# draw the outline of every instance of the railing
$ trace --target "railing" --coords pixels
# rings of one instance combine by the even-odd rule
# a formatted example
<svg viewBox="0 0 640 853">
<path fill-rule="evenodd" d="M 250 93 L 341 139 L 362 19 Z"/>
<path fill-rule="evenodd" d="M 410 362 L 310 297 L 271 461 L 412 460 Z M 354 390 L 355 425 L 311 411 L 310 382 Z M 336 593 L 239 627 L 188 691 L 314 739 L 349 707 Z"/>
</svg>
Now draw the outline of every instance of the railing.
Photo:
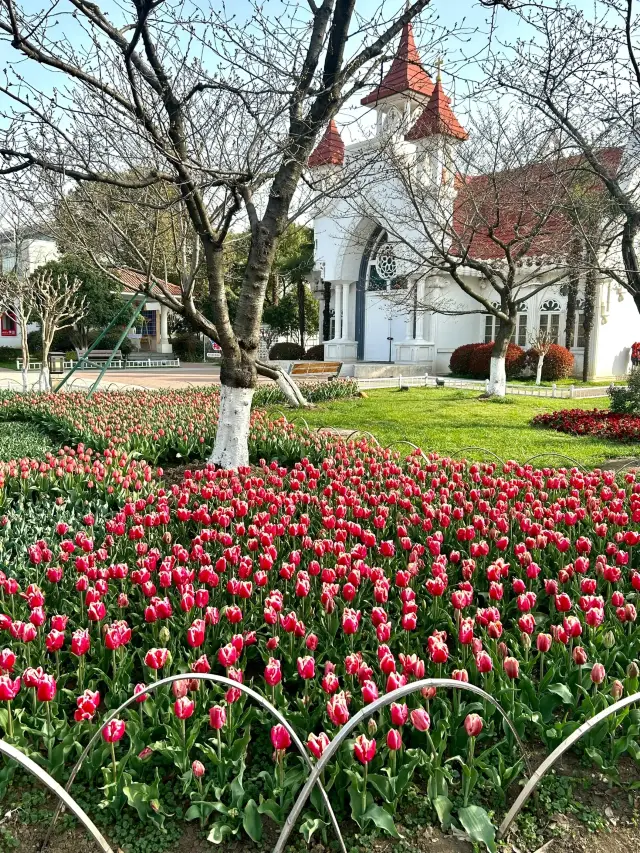
<svg viewBox="0 0 640 853">
<path fill-rule="evenodd" d="M 35 361 L 29 360 L 28 370 L 38 371 L 42 370 L 42 361 Z M 73 360 L 64 360 L 63 365 L 63 369 L 67 370 L 72 368 L 75 363 Z M 16 358 L 16 364 L 17 370 L 21 371 L 22 369 L 23 360 L 20 358 Z"/>
<path fill-rule="evenodd" d="M 360 390 L 365 390 L 406 387 L 438 387 L 451 388 L 488 393 L 489 381 L 478 381 L 446 377 L 435 377 L 426 373 L 423 375 L 380 377 L 356 378 Z M 518 385 L 514 383 L 506 383 L 506 395 L 564 399 L 603 398 L 607 396 L 609 386 L 577 387 L 573 385 L 567 386 L 559 386 L 554 383 L 551 387 Z"/>
</svg>

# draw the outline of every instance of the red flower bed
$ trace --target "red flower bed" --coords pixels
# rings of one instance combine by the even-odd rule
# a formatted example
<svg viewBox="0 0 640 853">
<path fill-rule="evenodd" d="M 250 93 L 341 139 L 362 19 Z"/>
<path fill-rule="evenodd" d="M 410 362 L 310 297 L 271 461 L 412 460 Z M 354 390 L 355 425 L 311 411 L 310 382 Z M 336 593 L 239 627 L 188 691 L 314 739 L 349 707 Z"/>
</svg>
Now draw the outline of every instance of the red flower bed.
<svg viewBox="0 0 640 853">
<path fill-rule="evenodd" d="M 640 484 L 631 473 L 621 488 L 610 473 L 472 464 L 413 455 L 405 461 L 386 449 L 331 439 L 321 462 L 304 459 L 288 470 L 274 463 L 234 474 L 209 468 L 187 474 L 184 483 L 126 502 L 101 531 L 89 517 L 78 530 L 60 522 L 54 536 L 29 543 L 26 563 L 1 580 L 5 614 L 0 614 L 0 697 L 6 734 L 59 774 L 65 756 L 85 743 L 107 711 L 160 675 L 184 673 L 184 680 L 147 698 L 109 727 L 86 765 L 89 778 L 103 777 L 105 805 L 118 810 L 132 788 L 153 802 L 153 815 L 163 815 L 161 780 L 181 777 L 192 802 L 186 817 L 208 821 L 212 841 L 245 831 L 258 838 L 262 816 L 281 822 L 304 775 L 289 751 L 288 735 L 232 687 L 224 691 L 198 686 L 189 673 L 214 671 L 250 683 L 286 714 L 317 757 L 344 722 L 383 692 L 427 676 L 445 675 L 484 686 L 509 712 L 519 730 L 553 746 L 614 697 L 637 689 L 640 642 L 636 611 L 640 581 Z M 334 803 L 349 808 L 355 821 L 394 832 L 392 814 L 416 770 L 441 780 L 432 797 L 460 796 L 462 824 L 475 778 L 491 784 L 490 764 L 499 757 L 511 779 L 518 769 L 498 716 L 471 697 L 427 689 L 377 714 L 371 726 L 337 755 L 330 778 Z M 624 750 L 625 729 L 593 745 L 605 764 Z M 309 835 L 324 817 L 318 800 L 304 825 Z M 241 779 L 253 755 L 254 791 L 244 791 Z M 460 776 L 446 756 L 459 756 L 466 768 Z"/>
<path fill-rule="evenodd" d="M 622 442 L 636 442 L 640 440 L 640 415 L 619 414 L 606 410 L 594 410 L 574 409 L 536 415 L 531 423 L 535 425 L 574 435 L 590 435 Z"/>
</svg>

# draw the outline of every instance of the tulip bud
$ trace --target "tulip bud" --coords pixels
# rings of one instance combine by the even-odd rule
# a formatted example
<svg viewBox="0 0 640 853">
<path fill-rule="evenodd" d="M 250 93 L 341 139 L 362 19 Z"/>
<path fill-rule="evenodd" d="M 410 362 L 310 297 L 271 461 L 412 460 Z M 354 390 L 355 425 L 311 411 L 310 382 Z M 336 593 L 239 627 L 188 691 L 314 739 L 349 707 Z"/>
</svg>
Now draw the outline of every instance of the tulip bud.
<svg viewBox="0 0 640 853">
<path fill-rule="evenodd" d="M 192 770 L 194 777 L 198 779 L 205 775 L 205 767 L 200 761 L 196 760 L 192 764 Z"/>
<path fill-rule="evenodd" d="M 530 650 L 532 645 L 531 636 L 526 633 L 522 633 L 521 637 L 521 641 L 522 645 L 526 650 Z"/>
<path fill-rule="evenodd" d="M 469 737 L 477 737 L 481 732 L 483 728 L 483 720 L 478 714 L 472 713 L 465 718 L 464 725 L 466 732 Z"/>
<path fill-rule="evenodd" d="M 590 677 L 592 681 L 595 685 L 599 685 L 605 680 L 606 674 L 605 667 L 600 663 L 595 663 L 592 669 Z"/>
<path fill-rule="evenodd" d="M 395 751 L 400 749 L 402 745 L 402 739 L 400 731 L 396 729 L 389 729 L 386 740 L 387 747 L 392 751 Z"/>
<path fill-rule="evenodd" d="M 621 681 L 615 680 L 612 685 L 611 690 L 611 695 L 616 701 L 622 698 L 624 691 L 624 686 Z"/>
<path fill-rule="evenodd" d="M 603 646 L 607 649 L 611 649 L 615 645 L 616 641 L 613 631 L 609 630 L 603 635 L 602 640 Z"/>
<path fill-rule="evenodd" d="M 626 673 L 628 678 L 633 679 L 637 679 L 640 675 L 640 669 L 634 660 L 628 665 Z"/>
<path fill-rule="evenodd" d="M 369 736 L 374 737 L 377 732 L 378 728 L 376 721 L 372 718 L 370 718 L 367 725 Z"/>
<path fill-rule="evenodd" d="M 167 646 L 171 638 L 171 634 L 169 629 L 167 626 L 163 626 L 160 630 L 159 635 L 159 641 L 162 646 Z"/>
</svg>

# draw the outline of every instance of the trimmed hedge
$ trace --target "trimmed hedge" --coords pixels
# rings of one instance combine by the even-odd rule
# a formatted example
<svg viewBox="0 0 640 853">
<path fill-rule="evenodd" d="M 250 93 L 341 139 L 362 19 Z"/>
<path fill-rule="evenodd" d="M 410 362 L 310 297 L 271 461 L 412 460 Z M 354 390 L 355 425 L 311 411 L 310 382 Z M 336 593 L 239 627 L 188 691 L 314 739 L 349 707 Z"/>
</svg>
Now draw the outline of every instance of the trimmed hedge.
<svg viewBox="0 0 640 853">
<path fill-rule="evenodd" d="M 574 356 L 569 350 L 562 346 L 555 344 L 551 344 L 550 348 L 544 360 L 542 370 L 542 381 L 556 381 L 570 377 L 572 375 L 574 364 Z M 537 366 L 538 356 L 538 352 L 535 348 L 531 348 L 526 355 L 526 361 L 527 367 L 535 373 Z"/>
<path fill-rule="evenodd" d="M 269 352 L 269 358 L 273 360 L 292 360 L 303 359 L 305 356 L 304 348 L 299 344 L 294 342 L 281 342 L 273 345 Z"/>
<path fill-rule="evenodd" d="M 450 371 L 455 374 L 468 375 L 469 371 L 469 360 L 476 347 L 481 345 L 477 343 L 462 345 L 456 348 L 451 355 L 449 365 Z"/>
<path fill-rule="evenodd" d="M 480 379 L 485 379 L 489 377 L 490 373 L 490 366 L 493 347 L 493 343 L 477 344 L 470 355 L 469 360 L 468 374 L 473 378 Z M 505 366 L 507 379 L 512 379 L 517 377 L 522 373 L 525 362 L 525 350 L 513 343 L 509 343 L 505 361 Z"/>
<path fill-rule="evenodd" d="M 309 348 L 306 352 L 303 358 L 306 360 L 315 361 L 324 361 L 324 344 L 318 344 Z"/>
</svg>

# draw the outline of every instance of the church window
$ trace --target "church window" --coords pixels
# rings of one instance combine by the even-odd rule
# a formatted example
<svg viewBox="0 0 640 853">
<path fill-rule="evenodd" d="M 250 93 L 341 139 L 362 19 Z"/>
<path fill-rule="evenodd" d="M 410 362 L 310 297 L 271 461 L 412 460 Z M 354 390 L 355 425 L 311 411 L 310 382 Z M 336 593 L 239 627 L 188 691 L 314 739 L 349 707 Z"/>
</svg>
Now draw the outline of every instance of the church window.
<svg viewBox="0 0 640 853">
<path fill-rule="evenodd" d="M 541 332 L 545 332 L 552 343 L 557 344 L 559 339 L 560 325 L 560 305 L 555 299 L 549 299 L 544 302 L 541 307 L 539 326 Z"/>
<path fill-rule="evenodd" d="M 399 265 L 393 245 L 387 242 L 387 235 L 384 231 L 380 236 L 372 254 L 369 266 L 368 291 L 384 291 L 406 289 L 407 285 L 407 280 L 405 276 L 399 275 Z"/>
<path fill-rule="evenodd" d="M 584 348 L 585 344 L 585 338 L 584 321 L 585 317 L 584 308 L 584 300 L 578 299 L 576 302 L 576 325 L 574 339 L 574 345 L 578 348 Z"/>
<path fill-rule="evenodd" d="M 516 341 L 518 346 L 525 347 L 527 343 L 528 323 L 528 315 L 527 317 L 528 305 L 526 302 L 521 302 L 518 306 L 518 312 L 516 322 Z"/>
</svg>

